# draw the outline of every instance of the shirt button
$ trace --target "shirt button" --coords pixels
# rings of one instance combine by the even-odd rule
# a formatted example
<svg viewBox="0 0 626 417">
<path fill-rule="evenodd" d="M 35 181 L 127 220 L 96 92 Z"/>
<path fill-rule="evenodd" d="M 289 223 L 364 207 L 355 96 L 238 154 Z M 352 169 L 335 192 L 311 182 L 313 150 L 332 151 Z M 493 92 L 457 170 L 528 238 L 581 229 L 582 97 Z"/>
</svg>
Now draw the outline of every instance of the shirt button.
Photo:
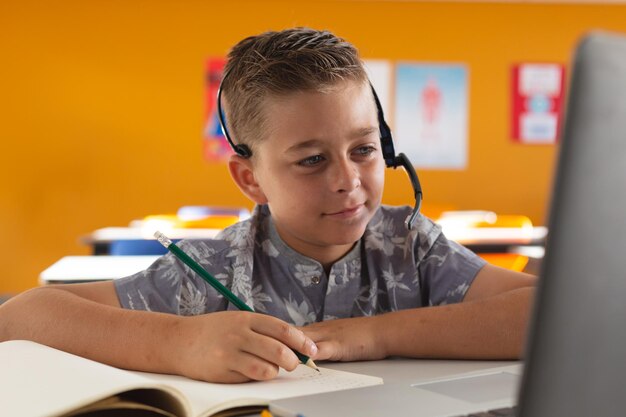
<svg viewBox="0 0 626 417">
<path fill-rule="evenodd" d="M 321 280 L 320 276 L 314 276 L 311 278 L 311 282 L 314 284 L 319 284 Z"/>
</svg>

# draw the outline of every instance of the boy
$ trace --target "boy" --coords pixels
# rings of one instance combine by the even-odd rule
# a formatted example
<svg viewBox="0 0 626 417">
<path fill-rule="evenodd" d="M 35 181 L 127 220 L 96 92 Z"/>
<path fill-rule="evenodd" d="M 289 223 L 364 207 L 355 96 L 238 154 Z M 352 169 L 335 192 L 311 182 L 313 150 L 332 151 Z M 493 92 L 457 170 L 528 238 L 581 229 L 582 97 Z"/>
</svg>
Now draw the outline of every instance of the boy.
<svg viewBox="0 0 626 417">
<path fill-rule="evenodd" d="M 328 32 L 298 28 L 246 38 L 231 50 L 222 89 L 228 129 L 237 145 L 248 148 L 230 158 L 228 165 L 232 177 L 244 194 L 257 204 L 252 218 L 225 230 L 216 240 L 180 244 L 182 248 L 260 314 L 234 311 L 224 298 L 170 254 L 161 258 L 147 270 L 118 281 L 38 288 L 25 293 L 0 306 L 0 340 L 29 339 L 119 367 L 181 375 L 209 381 L 230 382 L 274 378 L 279 366 L 291 371 L 299 363 L 291 348 L 318 360 L 368 360 L 390 356 L 468 358 L 519 358 L 533 292 L 534 277 L 490 266 L 462 246 L 446 240 L 439 227 L 421 215 L 411 232 L 402 224 L 411 208 L 381 206 L 385 164 L 382 157 L 377 114 L 371 88 L 354 46 Z"/>
</svg>

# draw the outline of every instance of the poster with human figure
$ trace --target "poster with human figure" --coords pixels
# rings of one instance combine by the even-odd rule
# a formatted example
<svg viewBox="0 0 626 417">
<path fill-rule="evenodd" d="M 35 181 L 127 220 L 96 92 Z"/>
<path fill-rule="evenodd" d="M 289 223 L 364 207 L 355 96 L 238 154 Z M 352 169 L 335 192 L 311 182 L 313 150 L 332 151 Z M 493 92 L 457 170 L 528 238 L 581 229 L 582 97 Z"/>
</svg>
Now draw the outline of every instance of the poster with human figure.
<svg viewBox="0 0 626 417">
<path fill-rule="evenodd" d="M 404 152 L 416 167 L 423 169 L 465 169 L 467 164 L 467 120 L 468 116 L 467 81 L 467 71 L 464 65 L 445 65 L 406 63 L 400 63 L 396 66 L 395 111 L 395 130 L 394 134 L 397 152 Z"/>
</svg>

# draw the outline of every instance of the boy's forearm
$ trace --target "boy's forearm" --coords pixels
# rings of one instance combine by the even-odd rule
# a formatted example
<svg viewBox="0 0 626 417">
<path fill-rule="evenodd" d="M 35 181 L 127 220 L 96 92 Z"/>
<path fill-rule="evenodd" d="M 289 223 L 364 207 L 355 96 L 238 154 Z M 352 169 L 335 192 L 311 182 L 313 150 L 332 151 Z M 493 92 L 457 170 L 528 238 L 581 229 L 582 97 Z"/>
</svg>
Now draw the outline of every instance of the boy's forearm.
<svg viewBox="0 0 626 417">
<path fill-rule="evenodd" d="M 449 305 L 399 311 L 376 317 L 378 324 L 379 341 L 384 344 L 385 351 L 388 356 L 400 356 L 424 358 L 487 359 L 518 359 L 522 356 L 532 302 L 535 289 L 531 287 L 518 289 L 480 300 Z"/>
<path fill-rule="evenodd" d="M 0 341 L 23 339 L 35 341 L 65 351 L 118 367 L 146 371 L 167 373 L 172 371 L 173 358 L 169 354 L 168 343 L 177 339 L 175 335 L 181 323 L 181 317 L 158 313 L 127 310 L 97 303 L 63 290 L 51 288 L 39 288 L 24 293 L 11 299 L 0 307 Z M 165 340 L 159 335 L 166 335 Z"/>
</svg>

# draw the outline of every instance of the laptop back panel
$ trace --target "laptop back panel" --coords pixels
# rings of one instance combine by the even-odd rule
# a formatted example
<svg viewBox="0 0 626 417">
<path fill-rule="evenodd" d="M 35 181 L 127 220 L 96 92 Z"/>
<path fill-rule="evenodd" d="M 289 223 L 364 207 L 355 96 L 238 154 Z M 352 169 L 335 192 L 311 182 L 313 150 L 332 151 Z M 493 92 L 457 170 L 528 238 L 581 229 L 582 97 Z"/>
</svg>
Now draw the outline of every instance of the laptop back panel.
<svg viewBox="0 0 626 417">
<path fill-rule="evenodd" d="M 626 416 L 626 37 L 594 32 L 580 43 L 575 56 L 564 132 L 554 186 L 549 224 L 549 234 L 534 314 L 526 367 L 522 382 L 519 413 L 524 417 L 557 416 Z"/>
</svg>

